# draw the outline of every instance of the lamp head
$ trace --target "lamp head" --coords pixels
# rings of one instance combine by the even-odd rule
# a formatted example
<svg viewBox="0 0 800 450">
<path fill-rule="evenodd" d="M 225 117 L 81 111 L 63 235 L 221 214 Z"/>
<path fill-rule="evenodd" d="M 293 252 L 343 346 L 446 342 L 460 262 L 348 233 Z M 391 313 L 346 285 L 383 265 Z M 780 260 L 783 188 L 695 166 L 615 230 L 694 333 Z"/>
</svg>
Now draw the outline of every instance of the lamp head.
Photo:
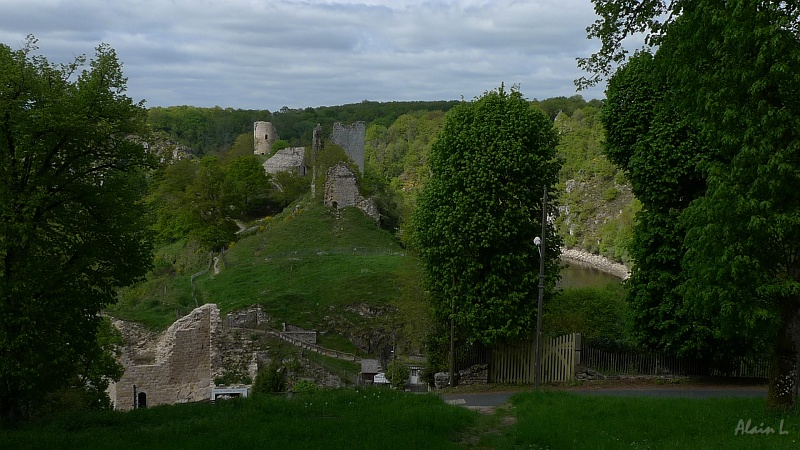
<svg viewBox="0 0 800 450">
<path fill-rule="evenodd" d="M 536 246 L 540 246 L 541 244 L 541 240 L 538 236 L 534 238 L 533 242 Z"/>
</svg>

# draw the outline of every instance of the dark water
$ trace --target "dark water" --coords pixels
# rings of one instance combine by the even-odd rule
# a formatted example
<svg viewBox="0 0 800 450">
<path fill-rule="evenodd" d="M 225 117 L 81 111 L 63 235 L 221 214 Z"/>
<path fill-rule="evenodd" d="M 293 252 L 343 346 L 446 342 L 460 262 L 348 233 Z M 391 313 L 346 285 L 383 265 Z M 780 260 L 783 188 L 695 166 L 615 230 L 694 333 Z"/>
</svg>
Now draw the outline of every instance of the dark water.
<svg viewBox="0 0 800 450">
<path fill-rule="evenodd" d="M 565 259 L 561 262 L 566 263 L 566 267 L 561 272 L 561 280 L 559 284 L 560 287 L 603 287 L 611 283 L 621 283 L 622 279 L 615 276 L 599 270 L 593 267 L 570 260 Z"/>
</svg>

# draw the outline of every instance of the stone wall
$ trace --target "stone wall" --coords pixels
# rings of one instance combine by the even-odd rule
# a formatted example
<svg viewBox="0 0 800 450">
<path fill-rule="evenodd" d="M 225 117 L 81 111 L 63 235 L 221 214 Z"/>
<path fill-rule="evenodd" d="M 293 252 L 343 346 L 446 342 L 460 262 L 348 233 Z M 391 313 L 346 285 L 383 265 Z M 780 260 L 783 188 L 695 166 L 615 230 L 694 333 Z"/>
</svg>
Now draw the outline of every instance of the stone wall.
<svg viewBox="0 0 800 450">
<path fill-rule="evenodd" d="M 275 141 L 279 139 L 277 131 L 271 122 L 259 121 L 254 123 L 254 154 L 266 155 L 271 153 L 271 148 Z"/>
<path fill-rule="evenodd" d="M 291 147 L 280 150 L 266 161 L 263 165 L 265 171 L 270 174 L 274 174 L 280 172 L 292 172 L 297 175 L 302 176 L 306 176 L 306 167 L 304 162 L 305 156 L 305 147 Z"/>
<path fill-rule="evenodd" d="M 347 126 L 340 123 L 334 123 L 331 136 L 331 142 L 342 147 L 350 158 L 359 168 L 362 174 L 364 170 L 365 134 L 366 131 L 365 122 L 359 121 Z"/>
<path fill-rule="evenodd" d="M 363 212 L 377 221 L 381 218 L 376 204 L 373 199 L 366 199 L 360 195 L 355 174 L 345 163 L 339 163 L 328 169 L 326 177 L 324 197 L 324 205 L 331 207 L 335 207 L 338 209 L 349 207 L 356 207 L 362 210 Z"/>
<path fill-rule="evenodd" d="M 132 344 L 124 348 L 120 357 L 120 363 L 124 366 L 125 371 L 120 381 L 109 387 L 109 395 L 116 410 L 128 410 L 134 407 L 133 393 L 135 384 L 137 393 L 146 395 L 147 406 L 209 400 L 214 378 L 221 372 L 221 356 L 218 352 L 217 342 L 221 332 L 221 322 L 218 307 L 212 303 L 200 307 L 178 320 L 157 338 L 154 346 L 145 346 L 138 349 Z M 152 363 L 142 364 L 137 362 L 149 359 L 150 355 L 137 354 L 143 348 L 153 352 Z M 114 321 L 125 337 L 131 336 L 131 330 L 126 330 L 120 321 Z"/>
</svg>

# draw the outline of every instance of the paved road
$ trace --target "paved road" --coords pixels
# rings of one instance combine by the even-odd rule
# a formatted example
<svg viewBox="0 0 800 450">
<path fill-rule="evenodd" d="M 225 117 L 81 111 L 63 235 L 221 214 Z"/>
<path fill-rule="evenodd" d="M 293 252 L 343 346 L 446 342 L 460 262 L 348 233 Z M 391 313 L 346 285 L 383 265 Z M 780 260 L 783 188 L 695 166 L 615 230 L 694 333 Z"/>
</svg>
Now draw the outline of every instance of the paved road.
<svg viewBox="0 0 800 450">
<path fill-rule="evenodd" d="M 601 395 L 628 397 L 684 398 L 720 398 L 727 397 L 750 398 L 766 398 L 767 392 L 765 387 L 712 387 L 708 388 L 619 388 L 597 389 L 571 389 L 567 391 L 579 394 L 596 396 Z M 495 407 L 506 403 L 510 397 L 519 392 L 493 392 L 489 393 L 449 394 L 442 395 L 443 400 L 451 404 L 472 407 Z"/>
</svg>

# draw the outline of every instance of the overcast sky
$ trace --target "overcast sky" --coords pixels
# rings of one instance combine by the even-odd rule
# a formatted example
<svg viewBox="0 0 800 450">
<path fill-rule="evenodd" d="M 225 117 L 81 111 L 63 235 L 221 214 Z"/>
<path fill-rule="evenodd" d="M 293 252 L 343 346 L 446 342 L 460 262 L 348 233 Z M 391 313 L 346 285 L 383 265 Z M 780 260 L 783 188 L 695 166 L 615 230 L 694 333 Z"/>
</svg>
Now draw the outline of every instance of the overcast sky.
<svg viewBox="0 0 800 450">
<path fill-rule="evenodd" d="M 128 95 L 137 101 L 145 98 L 147 107 L 178 105 L 209 106 L 277 110 L 282 107 L 299 108 L 357 103 L 363 100 L 386 101 L 472 99 L 504 82 L 508 86 L 517 84 L 528 99 L 576 95 L 573 80 L 583 74 L 576 66 L 576 58 L 588 56 L 599 47 L 599 42 L 586 40 L 585 28 L 596 20 L 590 0 L 163 0 L 0 0 L 0 43 L 19 49 L 28 33 L 39 39 L 39 52 L 53 62 L 69 62 L 78 54 L 92 55 L 99 42 L 109 43 L 116 50 L 128 80 Z M 587 99 L 604 97 L 602 87 L 579 93 Z"/>
</svg>

